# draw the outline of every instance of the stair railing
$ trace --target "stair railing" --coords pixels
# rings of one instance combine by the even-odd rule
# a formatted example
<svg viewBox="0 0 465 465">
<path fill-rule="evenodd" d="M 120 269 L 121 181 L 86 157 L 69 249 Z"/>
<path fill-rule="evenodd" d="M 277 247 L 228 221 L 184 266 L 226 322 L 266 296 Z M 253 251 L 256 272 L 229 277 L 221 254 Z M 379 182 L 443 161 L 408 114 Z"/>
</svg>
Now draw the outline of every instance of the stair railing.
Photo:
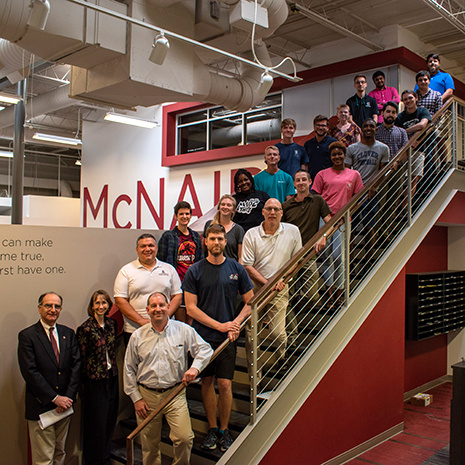
<svg viewBox="0 0 465 465">
<path fill-rule="evenodd" d="M 251 423 L 257 421 L 259 410 L 279 387 L 289 373 L 309 350 L 314 350 L 332 325 L 348 306 L 354 294 L 375 269 L 376 265 L 404 231 L 412 224 L 421 208 L 443 181 L 452 168 L 464 169 L 465 123 L 465 102 L 453 97 L 433 116 L 432 121 L 424 130 L 414 135 L 392 160 L 324 226 L 311 238 L 309 242 L 276 273 L 254 296 L 249 303 L 252 309 L 250 339 L 251 352 L 248 365 L 250 380 Z M 287 309 L 285 340 L 269 330 L 272 317 L 265 312 L 269 303 L 277 294 L 272 288 L 281 278 L 289 287 L 289 303 Z M 316 254 L 314 247 L 325 233 L 327 237 L 327 248 L 332 252 Z M 373 189 L 377 191 L 371 207 L 368 192 Z M 314 263 L 313 272 L 303 272 L 308 263 Z M 418 179 L 417 175 L 423 163 L 423 175 Z M 312 280 L 316 280 L 318 284 L 311 286 Z"/>
</svg>

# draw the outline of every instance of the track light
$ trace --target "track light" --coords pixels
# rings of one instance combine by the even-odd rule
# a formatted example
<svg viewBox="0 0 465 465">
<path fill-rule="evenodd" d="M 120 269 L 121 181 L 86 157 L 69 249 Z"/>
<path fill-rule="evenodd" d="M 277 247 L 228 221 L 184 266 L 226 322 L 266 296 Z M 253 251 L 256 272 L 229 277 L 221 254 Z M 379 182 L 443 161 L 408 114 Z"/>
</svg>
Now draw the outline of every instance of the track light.
<svg viewBox="0 0 465 465">
<path fill-rule="evenodd" d="M 272 77 L 269 73 L 267 69 L 261 76 L 260 82 L 257 89 L 259 95 L 264 99 L 268 93 L 274 81 Z"/>
<path fill-rule="evenodd" d="M 49 0 L 33 0 L 33 2 L 31 10 L 27 24 L 32 27 L 42 30 L 44 29 L 50 12 L 50 5 Z"/>
<path fill-rule="evenodd" d="M 153 128 L 159 126 L 158 122 L 154 122 L 134 117 L 118 114 L 112 112 L 108 112 L 104 118 L 105 120 L 134 126 L 152 129 Z"/>
<path fill-rule="evenodd" d="M 82 141 L 79 139 L 75 138 L 71 138 L 59 136 L 48 134 L 38 133 L 33 134 L 33 139 L 45 141 L 58 143 L 66 145 L 73 145 L 75 146 L 82 145 Z"/>
<path fill-rule="evenodd" d="M 79 166 L 83 165 L 82 164 L 80 157 L 79 159 L 76 159 L 75 164 L 75 165 Z"/>
<path fill-rule="evenodd" d="M 164 61 L 170 46 L 168 39 L 165 37 L 162 31 L 155 39 L 153 44 L 151 53 L 149 59 L 153 63 L 158 65 L 162 65 Z"/>
</svg>

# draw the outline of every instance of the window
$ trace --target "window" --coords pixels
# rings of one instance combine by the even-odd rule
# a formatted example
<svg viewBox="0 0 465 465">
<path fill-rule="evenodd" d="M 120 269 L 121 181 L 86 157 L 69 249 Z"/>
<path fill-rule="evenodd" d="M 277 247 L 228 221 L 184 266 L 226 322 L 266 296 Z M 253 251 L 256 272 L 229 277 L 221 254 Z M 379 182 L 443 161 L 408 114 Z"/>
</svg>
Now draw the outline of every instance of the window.
<svg viewBox="0 0 465 465">
<path fill-rule="evenodd" d="M 177 115 L 177 126 L 176 155 L 201 151 L 205 151 L 228 147 L 232 147 L 276 139 L 280 138 L 280 127 L 282 111 L 282 94 L 268 95 L 263 102 L 245 113 L 241 113 L 221 107 L 214 107 L 206 108 L 196 111 Z"/>
</svg>

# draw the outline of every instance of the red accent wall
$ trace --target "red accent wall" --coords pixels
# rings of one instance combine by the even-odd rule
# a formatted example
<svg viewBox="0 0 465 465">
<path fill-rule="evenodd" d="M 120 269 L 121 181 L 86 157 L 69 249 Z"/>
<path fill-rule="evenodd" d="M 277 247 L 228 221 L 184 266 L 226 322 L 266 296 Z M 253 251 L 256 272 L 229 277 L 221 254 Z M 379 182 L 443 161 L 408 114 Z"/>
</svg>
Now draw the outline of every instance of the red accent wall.
<svg viewBox="0 0 465 465">
<path fill-rule="evenodd" d="M 465 201 L 465 192 L 457 192 L 451 201 L 443 212 L 438 219 L 438 223 L 444 223 L 465 225 L 465 207 L 464 209 Z"/>
<path fill-rule="evenodd" d="M 421 341 L 406 341 L 405 348 L 405 383 L 404 388 L 405 392 L 409 391 L 447 374 L 447 335 L 441 335 Z M 406 268 L 406 273 L 414 273 L 432 271 L 443 271 L 449 269 L 447 260 L 448 248 L 447 227 L 434 226 L 430 231 L 407 263 Z M 443 213 L 455 211 L 457 204 L 453 205 L 455 197 Z M 462 198 L 462 211 L 464 204 Z"/>
<path fill-rule="evenodd" d="M 284 463 L 304 463 L 308 465 L 318 465 L 345 452 L 403 421 L 403 398 L 404 392 L 445 375 L 447 371 L 447 335 L 440 336 L 419 342 L 405 341 L 405 273 L 447 270 L 447 227 L 434 226 L 430 231 L 369 316 L 313 392 L 261 461 L 261 465 L 280 465 Z"/>
<path fill-rule="evenodd" d="M 370 315 L 322 380 L 268 452 L 260 463 L 264 465 L 280 465 L 284 463 L 318 465 L 348 450 L 393 426 L 403 421 L 404 347 L 404 309 L 405 275 L 403 270 L 392 284 Z"/>
</svg>

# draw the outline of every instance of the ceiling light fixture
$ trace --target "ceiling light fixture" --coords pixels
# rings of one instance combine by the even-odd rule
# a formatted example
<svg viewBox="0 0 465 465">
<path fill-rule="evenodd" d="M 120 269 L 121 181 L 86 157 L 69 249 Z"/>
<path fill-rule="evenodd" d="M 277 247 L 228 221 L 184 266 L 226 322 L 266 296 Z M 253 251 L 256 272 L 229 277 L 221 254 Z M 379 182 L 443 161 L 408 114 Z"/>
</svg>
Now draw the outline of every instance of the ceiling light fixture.
<svg viewBox="0 0 465 465">
<path fill-rule="evenodd" d="M 151 53 L 149 59 L 153 63 L 158 65 L 162 65 L 165 59 L 167 54 L 170 47 L 169 42 L 162 31 L 155 39 L 153 44 Z"/>
<path fill-rule="evenodd" d="M 45 141 L 58 143 L 66 145 L 71 145 L 78 146 L 82 145 L 82 141 L 79 139 L 75 138 L 71 138 L 59 136 L 48 134 L 38 133 L 33 134 L 33 139 Z"/>
<path fill-rule="evenodd" d="M 21 99 L 21 97 L 17 95 L 4 92 L 0 92 L 0 102 L 4 103 L 17 104 Z"/>
<path fill-rule="evenodd" d="M 27 24 L 32 27 L 42 30 L 44 30 L 50 11 L 50 5 L 49 0 L 33 0 L 33 2 L 31 10 Z"/>
<path fill-rule="evenodd" d="M 108 112 L 104 118 L 105 120 L 119 123 L 151 129 L 155 127 L 159 127 L 158 122 L 154 122 L 134 117 L 118 114 L 112 112 Z"/>
<path fill-rule="evenodd" d="M 12 152 L 0 150 L 0 157 L 7 158 L 13 158 L 13 154 Z"/>
<path fill-rule="evenodd" d="M 83 166 L 82 165 L 81 159 L 76 159 L 75 164 L 75 165 L 79 166 Z"/>
</svg>

